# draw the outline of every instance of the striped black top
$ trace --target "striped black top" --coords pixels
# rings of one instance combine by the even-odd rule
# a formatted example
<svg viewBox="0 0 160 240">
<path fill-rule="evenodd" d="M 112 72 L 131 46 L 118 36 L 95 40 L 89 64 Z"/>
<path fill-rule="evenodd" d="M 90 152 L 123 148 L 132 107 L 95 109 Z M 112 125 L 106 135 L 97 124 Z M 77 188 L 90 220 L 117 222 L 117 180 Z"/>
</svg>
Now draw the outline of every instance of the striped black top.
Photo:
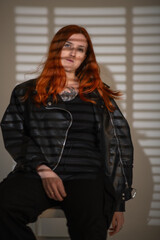
<svg viewBox="0 0 160 240">
<path fill-rule="evenodd" d="M 100 152 L 98 148 L 96 130 L 97 125 L 93 109 L 93 104 L 89 102 L 83 101 L 80 98 L 78 94 L 73 100 L 67 101 L 64 102 L 66 109 L 72 114 L 73 120 L 72 124 L 69 130 L 67 139 L 62 157 L 59 165 L 54 171 L 64 180 L 79 179 L 84 178 L 91 179 L 96 177 L 100 173 L 102 164 Z"/>
</svg>

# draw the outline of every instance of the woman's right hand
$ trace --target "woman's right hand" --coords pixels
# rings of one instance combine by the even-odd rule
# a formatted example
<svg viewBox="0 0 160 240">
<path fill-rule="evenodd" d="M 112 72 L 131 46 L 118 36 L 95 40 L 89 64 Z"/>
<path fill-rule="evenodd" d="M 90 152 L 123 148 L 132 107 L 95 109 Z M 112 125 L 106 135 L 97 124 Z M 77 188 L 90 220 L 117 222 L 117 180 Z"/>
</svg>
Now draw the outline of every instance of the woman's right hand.
<svg viewBox="0 0 160 240">
<path fill-rule="evenodd" d="M 67 193 L 66 195 L 65 189 L 63 183 L 63 182 L 59 176 L 51 170 L 48 166 L 44 165 L 40 165 L 37 169 L 37 171 L 42 180 L 42 183 L 45 191 L 48 197 L 55 200 L 59 201 L 63 201 L 64 197 L 66 197 Z"/>
</svg>

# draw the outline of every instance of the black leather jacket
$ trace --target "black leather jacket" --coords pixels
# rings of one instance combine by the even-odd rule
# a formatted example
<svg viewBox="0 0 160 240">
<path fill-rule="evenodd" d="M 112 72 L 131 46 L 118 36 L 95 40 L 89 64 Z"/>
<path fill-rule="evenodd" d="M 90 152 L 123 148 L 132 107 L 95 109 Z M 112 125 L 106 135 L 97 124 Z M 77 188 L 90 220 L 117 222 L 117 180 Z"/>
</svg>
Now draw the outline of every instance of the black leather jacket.
<svg viewBox="0 0 160 240">
<path fill-rule="evenodd" d="M 36 106 L 32 100 L 32 94 L 36 94 L 34 88 L 35 80 L 30 80 L 15 87 L 12 94 L 10 103 L 3 117 L 1 124 L 5 147 L 17 164 L 14 170 L 35 171 L 37 166 L 44 163 L 54 170 L 60 162 L 63 152 L 69 129 L 72 123 L 72 114 L 64 108 L 62 101 L 57 107 L 57 104 L 52 102 L 52 97 L 49 98 L 46 106 Z M 107 203 L 108 199 L 110 204 L 106 204 L 106 211 L 124 211 L 124 202 L 131 198 L 132 173 L 133 157 L 133 148 L 128 124 L 115 102 L 112 100 L 116 108 L 114 112 L 109 112 L 105 106 L 103 99 L 99 95 L 97 90 L 90 95 L 98 103 L 93 105 L 98 124 L 97 128 L 97 132 L 99 139 L 99 146 L 104 157 L 104 173 L 105 187 L 107 199 Z M 25 102 L 21 99 L 27 89 L 34 89 L 30 92 L 30 96 Z"/>
</svg>

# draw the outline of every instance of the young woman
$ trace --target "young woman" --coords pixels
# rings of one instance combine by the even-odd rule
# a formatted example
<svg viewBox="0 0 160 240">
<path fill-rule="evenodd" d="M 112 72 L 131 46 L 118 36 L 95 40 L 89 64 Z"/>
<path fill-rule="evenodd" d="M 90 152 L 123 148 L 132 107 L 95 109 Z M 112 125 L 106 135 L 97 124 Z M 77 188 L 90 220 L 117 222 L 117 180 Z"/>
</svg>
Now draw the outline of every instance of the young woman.
<svg viewBox="0 0 160 240">
<path fill-rule="evenodd" d="M 110 235 L 114 235 L 123 227 L 124 221 L 125 201 L 131 198 L 133 148 L 128 124 L 114 101 L 121 93 L 113 91 L 100 80 L 99 71 L 90 37 L 84 28 L 76 25 L 69 25 L 59 30 L 52 40 L 44 67 L 39 77 L 16 86 L 12 93 L 11 100 L 2 120 L 1 125 L 5 147 L 17 163 L 14 169 L 0 185 L 0 239 L 25 240 L 36 239 L 27 224 L 36 221 L 37 217 L 46 209 L 56 206 L 62 207 L 66 216 L 69 234 L 72 240 L 105 240 L 111 223 Z"/>
</svg>

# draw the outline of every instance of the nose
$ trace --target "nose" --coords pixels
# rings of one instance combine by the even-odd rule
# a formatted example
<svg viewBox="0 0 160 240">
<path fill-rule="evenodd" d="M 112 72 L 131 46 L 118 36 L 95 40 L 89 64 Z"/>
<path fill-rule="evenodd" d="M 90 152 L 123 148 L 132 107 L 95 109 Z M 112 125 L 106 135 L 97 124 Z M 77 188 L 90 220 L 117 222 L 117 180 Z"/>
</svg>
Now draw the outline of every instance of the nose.
<svg viewBox="0 0 160 240">
<path fill-rule="evenodd" d="M 70 55 L 74 57 L 76 54 L 76 49 L 74 48 L 73 47 L 70 51 Z"/>
</svg>

